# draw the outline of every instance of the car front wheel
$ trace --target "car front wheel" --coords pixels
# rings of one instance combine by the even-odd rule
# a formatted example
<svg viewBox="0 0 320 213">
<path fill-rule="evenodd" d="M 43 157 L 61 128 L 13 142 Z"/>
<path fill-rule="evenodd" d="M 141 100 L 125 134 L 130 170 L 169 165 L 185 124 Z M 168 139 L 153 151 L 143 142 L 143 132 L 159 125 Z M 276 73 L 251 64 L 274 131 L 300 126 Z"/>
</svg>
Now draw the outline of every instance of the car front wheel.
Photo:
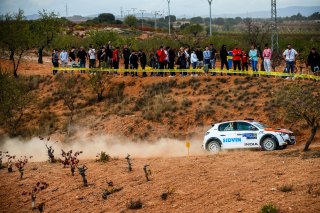
<svg viewBox="0 0 320 213">
<path fill-rule="evenodd" d="M 221 146 L 219 142 L 217 141 L 210 141 L 207 146 L 207 150 L 210 152 L 215 153 L 219 152 L 221 150 Z"/>
<path fill-rule="evenodd" d="M 262 143 L 262 149 L 266 151 L 272 151 L 277 149 L 277 143 L 273 138 L 267 137 L 269 138 L 265 138 Z"/>
</svg>

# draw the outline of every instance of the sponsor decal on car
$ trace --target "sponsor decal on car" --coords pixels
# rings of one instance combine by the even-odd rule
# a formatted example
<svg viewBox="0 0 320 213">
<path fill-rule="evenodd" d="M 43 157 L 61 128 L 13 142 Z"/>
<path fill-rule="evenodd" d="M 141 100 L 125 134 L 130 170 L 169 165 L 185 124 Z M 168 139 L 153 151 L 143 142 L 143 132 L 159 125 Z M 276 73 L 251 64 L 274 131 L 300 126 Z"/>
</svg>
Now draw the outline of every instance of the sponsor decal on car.
<svg viewBox="0 0 320 213">
<path fill-rule="evenodd" d="M 257 139 L 257 134 L 255 133 L 243 133 L 245 134 L 241 135 L 247 139 Z"/>
<path fill-rule="evenodd" d="M 243 145 L 248 146 L 258 146 L 258 143 L 246 143 Z"/>
<path fill-rule="evenodd" d="M 241 142 L 241 138 L 224 138 L 223 141 L 223 143 L 232 143 Z"/>
</svg>

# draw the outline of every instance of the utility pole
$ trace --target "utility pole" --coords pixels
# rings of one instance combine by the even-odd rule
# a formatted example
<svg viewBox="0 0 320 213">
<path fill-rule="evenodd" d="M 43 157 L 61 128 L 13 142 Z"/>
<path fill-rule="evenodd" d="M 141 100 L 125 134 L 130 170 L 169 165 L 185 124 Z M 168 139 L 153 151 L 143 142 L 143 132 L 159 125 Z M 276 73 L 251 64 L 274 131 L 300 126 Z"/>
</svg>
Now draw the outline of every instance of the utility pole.
<svg viewBox="0 0 320 213">
<path fill-rule="evenodd" d="M 142 26 L 141 30 L 143 30 L 143 20 L 144 16 L 143 15 L 145 11 L 146 10 L 140 10 L 141 14 L 141 28 Z"/>
<path fill-rule="evenodd" d="M 130 14 L 130 11 L 132 10 L 127 10 L 127 16 L 131 15 Z"/>
<path fill-rule="evenodd" d="M 155 23 L 154 28 L 155 26 L 155 32 L 157 29 L 157 15 L 158 15 L 160 11 L 152 11 L 153 14 L 154 12 Z"/>
<path fill-rule="evenodd" d="M 120 7 L 121 18 L 123 18 L 123 9 L 124 8 Z"/>
<path fill-rule="evenodd" d="M 133 12 L 133 16 L 135 16 L 135 10 L 138 8 L 131 8 Z"/>
<path fill-rule="evenodd" d="M 169 24 L 169 35 L 171 35 L 171 19 L 170 14 L 171 16 L 170 11 L 170 0 L 167 0 L 168 4 L 168 10 Z"/>
<path fill-rule="evenodd" d="M 210 36 L 212 36 L 212 15 L 211 10 L 212 0 L 208 0 L 209 5 L 210 9 L 210 27 L 209 25 L 210 32 Z"/>
<path fill-rule="evenodd" d="M 66 19 L 68 16 L 68 5 L 66 3 Z"/>
<path fill-rule="evenodd" d="M 274 50 L 279 51 L 278 38 L 278 34 L 277 17 L 277 11 L 276 0 L 271 0 L 271 22 L 272 32 L 271 43 L 272 43 L 271 47 L 272 51 Z"/>
</svg>

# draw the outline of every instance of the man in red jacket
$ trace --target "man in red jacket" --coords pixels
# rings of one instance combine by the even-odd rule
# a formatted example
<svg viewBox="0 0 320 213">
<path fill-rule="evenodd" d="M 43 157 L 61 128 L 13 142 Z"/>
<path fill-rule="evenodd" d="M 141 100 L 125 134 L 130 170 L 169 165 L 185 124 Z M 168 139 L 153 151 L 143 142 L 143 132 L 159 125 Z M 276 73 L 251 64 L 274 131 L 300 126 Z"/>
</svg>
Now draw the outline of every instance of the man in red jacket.
<svg viewBox="0 0 320 213">
<path fill-rule="evenodd" d="M 165 60 L 167 56 L 165 53 L 164 48 L 163 50 L 163 46 L 160 46 L 159 50 L 157 52 L 157 56 L 159 65 L 159 69 L 164 69 L 165 61 Z M 157 73 L 161 76 L 163 76 L 163 72 L 161 72 Z"/>
<path fill-rule="evenodd" d="M 238 70 L 241 71 L 241 57 L 242 53 L 241 48 L 240 50 L 237 46 L 232 52 L 233 56 L 233 61 L 234 69 L 235 71 L 238 66 Z"/>
</svg>

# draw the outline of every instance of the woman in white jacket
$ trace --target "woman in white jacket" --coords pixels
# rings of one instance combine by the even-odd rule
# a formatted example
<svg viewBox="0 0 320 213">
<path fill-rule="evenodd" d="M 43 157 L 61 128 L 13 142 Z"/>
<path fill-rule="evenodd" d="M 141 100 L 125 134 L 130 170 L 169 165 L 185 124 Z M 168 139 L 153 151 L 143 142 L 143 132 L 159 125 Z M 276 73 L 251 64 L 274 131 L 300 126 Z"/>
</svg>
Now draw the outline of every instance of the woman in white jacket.
<svg viewBox="0 0 320 213">
<path fill-rule="evenodd" d="M 191 62 L 193 70 L 195 70 L 197 66 L 198 60 L 197 56 L 194 50 L 193 50 L 191 54 L 190 62 Z M 192 72 L 192 75 L 196 75 L 196 72 Z"/>
</svg>

